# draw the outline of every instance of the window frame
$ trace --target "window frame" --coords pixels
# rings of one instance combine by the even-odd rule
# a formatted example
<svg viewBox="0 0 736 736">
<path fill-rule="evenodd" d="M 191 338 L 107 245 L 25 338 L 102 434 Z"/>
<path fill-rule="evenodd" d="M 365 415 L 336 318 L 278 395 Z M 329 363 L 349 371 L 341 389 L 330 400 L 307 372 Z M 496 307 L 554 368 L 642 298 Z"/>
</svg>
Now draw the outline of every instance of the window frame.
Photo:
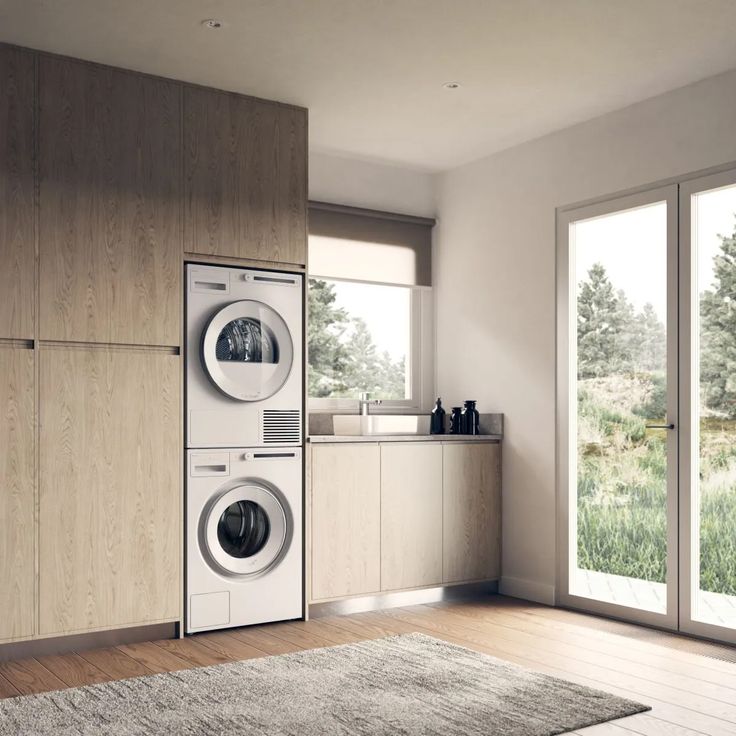
<svg viewBox="0 0 736 736">
<path fill-rule="evenodd" d="M 306 287 L 308 292 L 310 279 L 320 279 L 326 281 L 406 288 L 410 290 L 411 297 L 410 334 L 410 348 L 407 357 L 410 374 L 410 397 L 402 400 L 382 400 L 380 405 L 371 405 L 370 412 L 375 414 L 388 413 L 411 413 L 428 411 L 432 407 L 434 396 L 434 304 L 432 287 L 356 279 L 339 278 L 307 272 Z M 338 413 L 355 414 L 360 412 L 359 399 L 345 398 L 313 397 L 308 395 L 308 379 L 305 389 L 309 413 Z M 310 370 L 307 338 L 306 342 L 306 371 Z M 307 305 L 305 318 L 308 329 L 309 317 Z"/>
</svg>

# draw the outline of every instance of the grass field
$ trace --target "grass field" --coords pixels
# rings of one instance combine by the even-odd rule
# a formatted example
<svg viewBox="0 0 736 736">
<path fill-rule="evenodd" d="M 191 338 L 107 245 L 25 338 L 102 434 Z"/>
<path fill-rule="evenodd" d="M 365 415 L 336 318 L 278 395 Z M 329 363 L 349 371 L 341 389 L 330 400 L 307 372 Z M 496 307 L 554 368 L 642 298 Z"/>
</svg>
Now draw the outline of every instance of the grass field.
<svg viewBox="0 0 736 736">
<path fill-rule="evenodd" d="M 655 375 L 640 374 L 581 380 L 578 384 L 578 564 L 579 568 L 665 583 L 666 545 L 665 430 L 645 430 L 645 416 L 650 420 L 664 417 L 664 387 L 662 377 Z M 708 417 L 701 424 L 700 496 L 701 589 L 736 596 L 736 423 Z"/>
</svg>

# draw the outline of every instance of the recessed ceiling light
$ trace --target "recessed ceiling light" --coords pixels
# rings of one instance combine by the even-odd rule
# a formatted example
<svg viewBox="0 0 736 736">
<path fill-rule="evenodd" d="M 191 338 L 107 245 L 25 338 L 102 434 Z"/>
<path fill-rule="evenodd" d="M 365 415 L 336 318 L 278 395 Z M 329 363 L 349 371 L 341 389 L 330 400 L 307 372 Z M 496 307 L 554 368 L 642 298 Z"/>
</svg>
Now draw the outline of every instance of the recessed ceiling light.
<svg viewBox="0 0 736 736">
<path fill-rule="evenodd" d="M 224 26 L 224 22 L 216 19 L 207 19 L 202 21 L 201 20 L 201 25 L 206 28 L 211 29 L 220 29 Z"/>
<path fill-rule="evenodd" d="M 460 84 L 456 82 L 447 82 L 443 84 L 443 88 L 450 90 L 454 90 L 460 88 Z"/>
</svg>

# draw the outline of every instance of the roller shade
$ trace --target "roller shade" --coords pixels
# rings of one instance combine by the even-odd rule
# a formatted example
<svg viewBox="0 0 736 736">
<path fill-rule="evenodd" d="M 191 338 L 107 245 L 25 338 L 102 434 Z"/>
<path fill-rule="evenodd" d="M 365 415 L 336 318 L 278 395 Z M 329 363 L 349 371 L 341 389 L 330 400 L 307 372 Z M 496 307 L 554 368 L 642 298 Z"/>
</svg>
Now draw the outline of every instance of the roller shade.
<svg viewBox="0 0 736 736">
<path fill-rule="evenodd" d="M 432 280 L 431 246 L 433 219 L 415 217 L 318 202 L 309 202 L 309 274 L 316 276 L 416 286 L 431 286 Z"/>
</svg>

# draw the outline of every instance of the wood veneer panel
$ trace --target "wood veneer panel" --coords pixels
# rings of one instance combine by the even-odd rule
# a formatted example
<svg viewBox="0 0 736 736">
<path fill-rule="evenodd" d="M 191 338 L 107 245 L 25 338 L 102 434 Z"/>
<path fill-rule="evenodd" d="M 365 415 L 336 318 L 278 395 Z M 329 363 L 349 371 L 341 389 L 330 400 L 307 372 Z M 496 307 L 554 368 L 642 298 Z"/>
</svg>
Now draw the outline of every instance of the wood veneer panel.
<svg viewBox="0 0 736 736">
<path fill-rule="evenodd" d="M 381 445 L 381 588 L 385 591 L 441 584 L 442 580 L 443 494 L 442 463 L 442 445 L 425 443 L 394 443 Z"/>
<path fill-rule="evenodd" d="M 34 481 L 35 447 L 34 416 L 34 356 L 32 350 L 0 345 L 0 641 L 29 636 L 34 633 L 35 606 L 35 504 Z"/>
<path fill-rule="evenodd" d="M 180 358 L 156 351 L 126 351 L 97 348 L 47 348 L 41 348 L 40 385 L 41 419 L 40 446 L 40 519 L 39 542 L 40 590 L 40 634 L 65 633 L 101 628 L 177 619 L 180 611 L 180 450 L 179 446 Z"/>
<path fill-rule="evenodd" d="M 500 573 L 500 445 L 481 443 L 476 444 L 448 443 L 443 445 L 443 581 L 447 583 L 499 578 Z"/>
<path fill-rule="evenodd" d="M 345 444 L 336 445 L 324 444 L 311 446 L 311 550 L 312 580 L 311 595 L 313 600 L 377 592 L 381 586 L 380 546 L 381 542 L 380 517 L 380 450 L 377 444 Z"/>
<path fill-rule="evenodd" d="M 286 106 L 215 90 L 187 86 L 184 90 L 184 167 L 185 209 L 184 248 L 186 252 L 298 264 L 306 264 L 306 190 L 307 128 L 306 110 Z"/>
<path fill-rule="evenodd" d="M 34 333 L 35 269 L 34 153 L 35 62 L 33 53 L 11 47 L 0 46 L 0 88 L 2 95 L 0 114 L 0 290 L 3 302 L 0 312 L 0 338 L 31 339 Z"/>
<path fill-rule="evenodd" d="M 181 86 L 176 83 L 63 58 L 42 56 L 40 60 L 40 331 L 41 339 L 155 345 L 179 345 L 181 258 L 181 119 L 180 112 Z"/>
</svg>

